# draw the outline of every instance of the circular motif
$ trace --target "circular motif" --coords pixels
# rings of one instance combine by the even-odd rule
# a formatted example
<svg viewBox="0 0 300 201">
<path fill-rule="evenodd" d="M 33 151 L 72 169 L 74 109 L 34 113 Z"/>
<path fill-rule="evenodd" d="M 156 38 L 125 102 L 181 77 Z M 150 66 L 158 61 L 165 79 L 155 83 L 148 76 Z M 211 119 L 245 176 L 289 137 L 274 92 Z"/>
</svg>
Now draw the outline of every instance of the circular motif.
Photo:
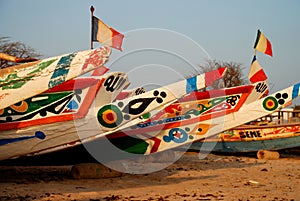
<svg viewBox="0 0 300 201">
<path fill-rule="evenodd" d="M 163 136 L 163 140 L 166 142 L 169 142 L 174 141 L 176 143 L 181 143 L 185 142 L 188 138 L 188 135 L 183 129 L 179 128 L 174 128 L 169 131 L 169 135 L 167 136 Z"/>
<path fill-rule="evenodd" d="M 166 98 L 167 95 L 166 92 L 165 93 L 164 91 L 160 93 L 160 96 L 164 98 Z"/>
<path fill-rule="evenodd" d="M 104 106 L 98 111 L 97 116 L 98 122 L 103 126 L 109 128 L 113 128 L 119 125 L 123 120 L 122 113 L 117 106 L 111 105 L 105 105 L 107 106 Z"/>
<path fill-rule="evenodd" d="M 287 99 L 288 98 L 288 94 L 287 93 L 283 93 L 285 94 L 282 94 L 282 98 Z"/>
<path fill-rule="evenodd" d="M 232 106 L 235 106 L 236 104 L 236 102 L 238 98 L 236 96 L 232 96 L 228 98 L 226 102 Z"/>
<path fill-rule="evenodd" d="M 278 106 L 278 104 L 277 100 L 273 97 L 270 97 L 266 98 L 263 102 L 263 106 L 266 110 L 271 111 L 275 110 Z"/>
<path fill-rule="evenodd" d="M 123 107 L 124 103 L 123 105 L 123 102 L 119 102 L 118 105 L 119 107 Z"/>
<path fill-rule="evenodd" d="M 279 99 L 278 102 L 281 106 L 282 105 L 285 103 L 285 100 L 283 99 Z"/>
<path fill-rule="evenodd" d="M 126 114 L 124 116 L 125 121 L 126 120 L 130 120 L 130 115 Z"/>
<path fill-rule="evenodd" d="M 274 96 L 278 99 L 282 98 L 281 97 L 281 95 L 282 94 L 278 93 Z"/>
</svg>

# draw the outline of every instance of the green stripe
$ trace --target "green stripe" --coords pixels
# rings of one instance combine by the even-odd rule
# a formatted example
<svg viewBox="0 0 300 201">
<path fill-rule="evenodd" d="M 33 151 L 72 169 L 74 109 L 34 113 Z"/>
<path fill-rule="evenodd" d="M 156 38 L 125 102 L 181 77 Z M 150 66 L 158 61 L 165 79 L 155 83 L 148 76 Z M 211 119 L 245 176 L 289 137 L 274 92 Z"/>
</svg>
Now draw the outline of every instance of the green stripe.
<svg viewBox="0 0 300 201">
<path fill-rule="evenodd" d="M 124 136 L 126 137 L 124 137 L 109 139 L 110 142 L 118 148 L 126 152 L 134 154 L 145 154 L 149 145 L 148 143 L 141 139 L 136 137 Z"/>
</svg>

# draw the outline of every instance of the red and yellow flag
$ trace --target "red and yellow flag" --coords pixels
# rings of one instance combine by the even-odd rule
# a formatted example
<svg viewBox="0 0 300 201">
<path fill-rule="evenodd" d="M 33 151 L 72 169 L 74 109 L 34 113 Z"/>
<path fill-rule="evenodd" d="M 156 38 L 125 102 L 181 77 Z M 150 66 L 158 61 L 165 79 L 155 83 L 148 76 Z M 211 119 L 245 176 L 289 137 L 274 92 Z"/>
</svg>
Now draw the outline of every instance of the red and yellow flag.
<svg viewBox="0 0 300 201">
<path fill-rule="evenodd" d="M 103 22 L 96 17 L 94 15 L 92 18 L 92 41 L 97 41 L 101 43 L 109 46 L 119 50 L 122 50 L 122 44 L 124 36 L 124 35 L 120 33 Z"/>
<path fill-rule="evenodd" d="M 248 76 L 249 79 L 251 83 L 255 83 L 261 81 L 266 81 L 267 79 L 267 77 L 263 69 L 258 62 L 255 55 L 254 55 L 251 65 L 250 70 Z"/>
<path fill-rule="evenodd" d="M 258 30 L 257 35 L 257 37 L 255 42 L 254 49 L 255 49 L 264 53 L 268 55 L 272 56 L 272 47 L 270 42 L 260 30 Z"/>
</svg>

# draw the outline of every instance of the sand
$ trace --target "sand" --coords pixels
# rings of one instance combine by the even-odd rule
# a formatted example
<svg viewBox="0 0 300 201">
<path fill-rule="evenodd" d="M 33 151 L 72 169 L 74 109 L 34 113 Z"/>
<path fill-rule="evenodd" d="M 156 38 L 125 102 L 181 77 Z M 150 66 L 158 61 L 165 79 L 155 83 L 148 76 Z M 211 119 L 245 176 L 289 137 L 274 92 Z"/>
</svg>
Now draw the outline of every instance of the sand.
<svg viewBox="0 0 300 201">
<path fill-rule="evenodd" d="M 242 200 L 300 200 L 300 155 L 290 154 L 281 154 L 281 158 L 277 160 L 264 160 L 258 159 L 254 156 L 237 156 L 210 154 L 200 160 L 197 152 L 190 152 L 184 154 L 177 162 L 157 172 L 137 175 L 131 174 L 124 174 L 118 177 L 95 179 L 73 179 L 70 174 L 71 166 L 0 166 L 0 200 L 84 200 L 91 201 L 126 200 L 158 200 L 162 201 L 169 200 L 223 200 L 227 201 Z"/>
</svg>

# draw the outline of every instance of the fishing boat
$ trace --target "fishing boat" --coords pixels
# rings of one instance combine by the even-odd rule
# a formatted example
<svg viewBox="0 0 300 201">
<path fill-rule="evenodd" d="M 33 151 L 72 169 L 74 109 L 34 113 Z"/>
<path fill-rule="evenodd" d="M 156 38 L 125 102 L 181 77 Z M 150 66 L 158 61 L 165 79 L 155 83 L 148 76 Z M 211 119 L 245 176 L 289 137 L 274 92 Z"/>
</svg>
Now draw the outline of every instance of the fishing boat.
<svg viewBox="0 0 300 201">
<path fill-rule="evenodd" d="M 208 138 L 192 144 L 188 149 L 195 150 L 221 152 L 230 153 L 256 152 L 260 150 L 280 150 L 284 149 L 300 147 L 300 110 L 295 110 L 291 109 L 282 109 L 273 113 L 272 114 L 247 123 L 243 125 L 234 128 L 223 132 L 212 138 Z"/>
<path fill-rule="evenodd" d="M 292 100 L 299 96 L 299 84 L 296 84 L 283 90 L 247 103 L 252 88 L 248 86 L 235 87 L 230 89 L 226 89 L 224 94 L 220 96 L 221 90 L 206 92 L 195 92 L 198 96 L 200 100 L 188 102 L 184 101 L 179 103 L 184 108 L 183 113 L 173 110 L 173 113 L 177 115 L 170 118 L 160 119 L 139 124 L 136 129 L 132 128 L 121 132 L 116 132 L 106 137 L 111 141 L 115 146 L 122 150 L 130 153 L 147 155 L 152 153 L 159 152 L 186 145 L 190 145 L 193 141 L 203 140 L 209 137 L 216 135 L 221 131 L 236 127 L 245 123 L 270 114 L 279 109 L 288 106 Z M 254 85 L 254 90 L 258 86 L 262 86 L 260 82 Z M 170 108 L 175 107 L 177 103 L 170 106 Z M 261 94 L 265 93 L 262 90 Z M 244 93 L 241 92 L 243 88 Z"/>
<path fill-rule="evenodd" d="M 64 77 L 66 72 L 62 70 L 64 67 L 72 69 L 73 67 L 70 59 L 63 60 L 58 56 L 59 63 L 67 62 L 67 65 L 61 65 L 57 71 L 52 72 L 57 78 L 55 83 L 51 87 L 48 83 L 46 91 L 39 93 L 37 92 L 31 93 L 30 97 L 25 99 L 14 95 L 8 95 L 15 98 L 19 101 L 0 109 L 0 160 L 38 154 L 45 153 L 68 148 L 96 138 L 101 137 L 132 125 L 141 121 L 138 117 L 158 108 L 162 108 L 189 93 L 193 91 L 202 89 L 223 75 L 225 68 L 202 74 L 164 86 L 160 88 L 134 96 L 130 93 L 124 93 L 123 89 L 129 85 L 129 80 L 125 73 L 121 72 L 104 73 L 107 68 L 100 69 L 100 75 L 94 71 L 91 76 L 60 80 L 58 78 Z M 96 69 L 96 66 L 89 63 L 96 62 L 97 58 L 91 59 L 89 54 L 89 60 L 83 57 L 79 72 L 75 77 L 82 74 L 83 65 L 91 70 Z M 8 90 L 4 88 L 16 82 L 8 79 L 11 75 L 7 69 L 4 69 L 7 77 L 2 78 L 7 81 L 2 83 L 2 91 Z M 33 81 L 40 79 L 39 74 L 33 74 Z M 26 86 L 30 86 L 31 80 L 27 80 Z M 22 67 L 22 72 L 27 72 L 25 67 Z M 44 86 L 36 86 L 41 89 L 45 90 Z M 30 65 L 30 72 L 35 72 Z M 29 89 L 23 84 L 22 89 Z M 48 80 L 48 70 L 46 79 L 51 83 L 53 82 Z M 134 91 L 140 94 L 140 89 Z M 74 63 L 78 66 L 78 61 Z"/>
<path fill-rule="evenodd" d="M 101 68 L 103 71 L 108 70 L 103 66 L 108 60 L 111 53 L 111 48 L 104 46 L 93 50 L 87 50 L 48 58 L 18 65 L 6 68 L 0 70 L 0 109 L 3 109 L 21 101 L 44 92 L 67 81 L 75 78 L 97 68 Z"/>
<path fill-rule="evenodd" d="M 155 141 L 157 134 L 171 130 L 183 130 L 179 127 L 183 128 L 192 124 L 199 124 L 199 128 L 194 128 L 189 132 L 196 134 L 201 130 L 203 134 L 209 129 L 209 125 L 202 125 L 201 122 L 210 120 L 213 122 L 213 118 L 221 117 L 227 114 L 238 111 L 243 105 L 258 99 L 267 91 L 267 82 L 262 82 L 252 85 L 247 85 L 217 90 L 203 91 L 199 91 L 193 92 L 160 111 L 155 115 L 149 119 L 134 126 L 112 134 L 107 137 L 113 142 L 123 142 L 115 145 L 121 144 L 123 148 L 127 144 L 129 150 L 138 153 L 152 153 L 157 151 L 162 140 L 160 139 Z M 134 144 L 139 140 L 146 146 L 141 150 L 133 151 Z M 178 132 L 178 135 L 174 135 L 172 139 L 179 143 L 185 141 Z M 146 151 L 148 146 L 150 138 L 154 142 L 160 142 L 160 143 L 153 146 L 151 150 Z M 262 86 L 262 90 L 258 90 L 258 86 Z M 143 140 L 141 139 L 148 139 L 148 144 Z"/>
</svg>

